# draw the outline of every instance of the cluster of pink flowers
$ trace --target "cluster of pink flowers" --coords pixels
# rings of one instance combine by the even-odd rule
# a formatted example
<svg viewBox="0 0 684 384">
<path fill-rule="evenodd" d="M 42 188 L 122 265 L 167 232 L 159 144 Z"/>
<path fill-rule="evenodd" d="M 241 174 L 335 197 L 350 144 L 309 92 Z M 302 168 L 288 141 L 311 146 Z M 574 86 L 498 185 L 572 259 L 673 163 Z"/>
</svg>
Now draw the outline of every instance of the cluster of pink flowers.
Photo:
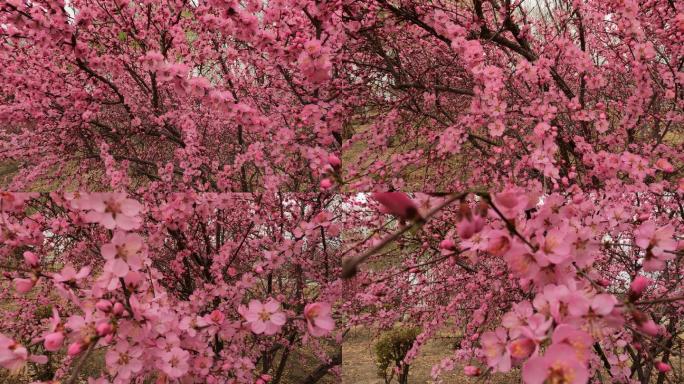
<svg viewBox="0 0 684 384">
<path fill-rule="evenodd" d="M 51 383 L 83 382 L 88 360 L 104 357 L 104 369 L 89 383 L 278 384 L 285 382 L 300 351 L 317 362 L 301 375 L 311 382 L 323 374 L 340 375 L 341 348 L 353 327 L 382 331 L 400 326 L 420 330 L 406 354 L 396 358 L 393 374 L 403 376 L 430 340 L 446 332 L 460 335 L 431 373 L 436 384 L 459 366 L 467 377 L 489 380 L 492 373 L 520 371 L 523 383 L 682 382 L 679 335 L 684 331 L 684 152 L 682 146 L 684 119 L 684 2 L 669 0 L 463 1 L 63 0 L 9 0 L 0 5 L 0 182 L 6 190 L 49 191 L 42 193 L 0 193 L 0 381 L 7 370 Z"/>
<path fill-rule="evenodd" d="M 311 40 L 304 43 L 304 48 L 299 56 L 298 61 L 301 71 L 314 83 L 320 83 L 325 81 L 330 78 L 330 73 L 332 66 L 329 55 L 322 46 L 320 40 Z"/>
<path fill-rule="evenodd" d="M 77 267 L 72 264 L 65 265 L 56 272 L 51 273 L 39 254 L 40 246 L 24 252 L 23 263 L 28 272 L 16 272 L 27 277 L 13 277 L 15 291 L 24 294 L 41 291 L 43 286 L 56 288 L 54 294 L 62 299 L 55 302 L 62 310 L 52 307 L 52 316 L 42 335 L 32 342 L 39 342 L 49 354 L 63 352 L 77 360 L 97 346 L 106 348 L 105 361 L 107 370 L 114 383 L 127 383 L 151 372 L 160 372 L 170 379 L 182 379 L 194 375 L 211 376 L 218 369 L 209 345 L 219 340 L 224 343 L 246 339 L 248 329 L 257 338 L 279 336 L 290 318 L 293 326 L 315 337 L 331 337 L 335 327 L 330 303 L 317 301 L 304 305 L 299 316 L 293 310 L 283 310 L 281 301 L 271 297 L 264 301 L 252 298 L 247 306 L 240 304 L 242 291 L 234 307 L 224 306 L 199 315 L 193 310 L 186 312 L 192 304 L 170 298 L 164 286 L 159 285 L 159 273 L 152 265 L 148 248 L 157 246 L 154 239 L 143 237 L 139 232 L 141 224 L 142 205 L 122 193 L 79 193 L 53 196 L 82 228 L 96 226 L 107 230 L 95 238 L 101 243 L 90 266 Z M 30 354 L 28 348 L 0 334 L 0 366 L 16 372 L 24 368 L 28 362 L 45 364 L 47 356 Z M 223 368 L 241 377 L 240 382 L 251 382 L 254 365 L 249 357 L 230 363 L 225 361 Z M 329 229 L 331 215 L 322 211 L 309 222 L 296 227 L 296 233 L 303 237 L 305 231 L 319 234 L 320 228 Z M 278 270 L 283 262 L 274 251 L 260 269 Z M 237 280 L 237 285 L 246 288 L 253 284 L 254 278 L 250 273 Z M 63 319 L 59 311 L 71 311 L 66 302 L 77 309 Z M 234 267 L 228 267 L 226 273 L 233 279 L 238 274 Z M 236 287 L 228 285 L 221 289 L 237 292 Z M 267 376 L 259 376 L 258 380 L 268 382 Z M 245 328 L 237 316 L 243 316 Z M 339 233 L 332 227 L 331 234 Z M 86 248 L 78 252 L 90 252 Z"/>
</svg>

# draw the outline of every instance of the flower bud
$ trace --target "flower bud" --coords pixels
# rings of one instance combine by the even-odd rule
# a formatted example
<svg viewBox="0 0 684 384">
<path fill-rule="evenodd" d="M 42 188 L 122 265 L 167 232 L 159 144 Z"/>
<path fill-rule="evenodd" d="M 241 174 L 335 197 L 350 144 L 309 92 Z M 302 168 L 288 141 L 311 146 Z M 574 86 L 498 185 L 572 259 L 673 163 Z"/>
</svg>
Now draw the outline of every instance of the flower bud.
<svg viewBox="0 0 684 384">
<path fill-rule="evenodd" d="M 630 286 L 629 293 L 629 298 L 631 301 L 635 301 L 642 296 L 645 289 L 650 285 L 651 281 L 648 277 L 641 275 L 635 277 Z"/>
<path fill-rule="evenodd" d="M 39 260 L 38 256 L 34 253 L 29 251 L 27 251 L 23 253 L 24 260 L 27 265 L 32 268 L 39 266 Z"/>
<path fill-rule="evenodd" d="M 373 193 L 371 196 L 382 205 L 386 213 L 392 214 L 402 219 L 411 220 L 419 216 L 418 208 L 414 202 L 404 192 L 385 192 L 381 193 Z"/>
<path fill-rule="evenodd" d="M 468 365 L 464 367 L 464 372 L 466 376 L 468 376 L 473 377 L 481 375 L 480 368 L 475 366 L 469 365 Z"/>
<path fill-rule="evenodd" d="M 113 332 L 113 326 L 108 322 L 99 323 L 96 327 L 97 334 L 100 336 L 105 336 Z"/>
<path fill-rule="evenodd" d="M 59 350 L 63 342 L 65 337 L 63 332 L 54 332 L 45 336 L 44 344 L 45 350 L 53 352 Z"/>
<path fill-rule="evenodd" d="M 646 334 L 654 337 L 658 335 L 660 333 L 661 329 L 653 320 L 650 319 L 645 322 L 641 324 L 640 325 L 640 330 Z"/>
<path fill-rule="evenodd" d="M 13 280 L 15 287 L 16 291 L 20 293 L 26 293 L 30 291 L 32 291 L 31 290 L 35 284 L 35 280 L 31 279 L 23 278 L 16 278 Z"/>
<path fill-rule="evenodd" d="M 66 353 L 70 356 L 74 356 L 79 354 L 85 349 L 83 344 L 79 342 L 75 342 L 71 344 L 70 344 Z"/>
<path fill-rule="evenodd" d="M 328 157 L 328 163 L 334 168 L 339 168 L 341 165 L 341 160 L 336 155 L 332 154 L 331 153 Z"/>
<path fill-rule="evenodd" d="M 445 239 L 441 241 L 439 246 L 440 246 L 441 249 L 450 250 L 454 250 L 456 246 L 455 245 L 453 241 L 449 239 Z"/>
<path fill-rule="evenodd" d="M 671 366 L 666 363 L 662 362 L 663 361 L 659 361 L 655 363 L 655 365 L 656 369 L 660 372 L 665 373 L 669 372 L 671 370 Z"/>
<path fill-rule="evenodd" d="M 324 190 L 328 190 L 329 189 L 333 186 L 333 182 L 328 178 L 325 178 L 320 181 L 320 188 Z"/>
<path fill-rule="evenodd" d="M 95 306 L 99 310 L 103 312 L 107 313 L 111 311 L 113 305 L 111 301 L 104 299 L 102 299 L 97 302 Z"/>
<path fill-rule="evenodd" d="M 113 306 L 113 313 L 118 316 L 122 315 L 125 311 L 125 307 L 120 302 L 116 302 Z"/>
</svg>

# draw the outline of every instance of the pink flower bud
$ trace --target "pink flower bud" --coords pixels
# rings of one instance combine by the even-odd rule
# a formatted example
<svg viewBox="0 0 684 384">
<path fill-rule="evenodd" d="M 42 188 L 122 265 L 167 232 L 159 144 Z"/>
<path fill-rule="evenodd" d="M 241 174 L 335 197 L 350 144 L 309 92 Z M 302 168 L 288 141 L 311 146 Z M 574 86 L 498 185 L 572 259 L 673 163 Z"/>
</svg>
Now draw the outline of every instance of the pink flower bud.
<svg viewBox="0 0 684 384">
<path fill-rule="evenodd" d="M 35 281 L 31 279 L 21 278 L 16 278 L 13 280 L 15 287 L 16 291 L 20 293 L 26 293 L 30 291 L 33 287 L 35 283 Z"/>
<path fill-rule="evenodd" d="M 107 313 L 111 311 L 112 309 L 113 304 L 109 300 L 103 299 L 99 300 L 96 304 L 96 308 L 101 311 Z"/>
<path fill-rule="evenodd" d="M 84 350 L 84 346 L 82 343 L 78 342 L 73 342 L 75 343 L 70 344 L 67 350 L 67 354 L 70 356 L 74 356 L 79 354 Z"/>
<path fill-rule="evenodd" d="M 113 332 L 113 326 L 108 322 L 99 323 L 96 327 L 97 334 L 100 336 L 105 336 Z"/>
<path fill-rule="evenodd" d="M 634 301 L 638 299 L 643 293 L 646 288 L 650 285 L 651 281 L 648 277 L 641 275 L 635 277 L 630 286 L 629 294 L 630 300 Z"/>
<path fill-rule="evenodd" d="M 38 256 L 34 253 L 29 251 L 27 251 L 23 253 L 24 260 L 27 265 L 32 268 L 37 267 L 39 264 L 39 260 Z"/>
<path fill-rule="evenodd" d="M 449 239 L 445 239 L 440 242 L 440 248 L 447 250 L 451 250 L 455 249 L 455 245 L 453 241 Z"/>
<path fill-rule="evenodd" d="M 65 336 L 64 336 L 63 332 L 54 332 L 45 336 L 44 345 L 46 350 L 53 352 L 59 350 L 63 342 Z"/>
<path fill-rule="evenodd" d="M 320 181 L 320 188 L 324 190 L 330 189 L 333 185 L 333 183 L 329 178 L 325 178 Z"/>
<path fill-rule="evenodd" d="M 665 373 L 669 372 L 671 370 L 671 366 L 666 363 L 662 362 L 663 361 L 659 361 L 655 363 L 655 365 L 656 369 L 660 372 Z"/>
<path fill-rule="evenodd" d="M 336 155 L 332 154 L 331 153 L 328 157 L 328 163 L 334 168 L 339 168 L 341 165 L 341 160 Z"/>
<path fill-rule="evenodd" d="M 373 193 L 372 197 L 382 205 L 386 213 L 392 214 L 400 218 L 410 220 L 415 218 L 419 215 L 417 206 L 404 192 L 384 192 L 382 193 Z"/>
<path fill-rule="evenodd" d="M 649 320 L 645 322 L 640 325 L 640 330 L 646 334 L 650 336 L 656 336 L 660 333 L 661 329 L 654 321 L 649 319 Z"/>
<path fill-rule="evenodd" d="M 122 315 L 125 311 L 125 307 L 120 303 L 118 302 L 113 305 L 113 313 L 118 316 Z"/>
<path fill-rule="evenodd" d="M 480 368 L 475 366 L 469 365 L 468 365 L 464 367 L 464 372 L 466 376 L 475 377 L 475 376 L 479 376 L 481 372 L 480 373 Z"/>
</svg>

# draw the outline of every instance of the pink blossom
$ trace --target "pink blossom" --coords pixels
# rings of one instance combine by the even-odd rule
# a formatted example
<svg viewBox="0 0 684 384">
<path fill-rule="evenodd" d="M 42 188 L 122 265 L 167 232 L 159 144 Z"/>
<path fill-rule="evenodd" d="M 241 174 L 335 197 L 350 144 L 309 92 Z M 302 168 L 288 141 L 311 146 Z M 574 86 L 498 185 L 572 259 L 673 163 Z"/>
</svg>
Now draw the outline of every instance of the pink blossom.
<svg viewBox="0 0 684 384">
<path fill-rule="evenodd" d="M 101 254 L 107 261 L 103 269 L 118 277 L 123 277 L 127 275 L 130 270 L 139 270 L 142 266 L 142 259 L 138 253 L 142 247 L 142 238 L 138 235 L 134 233 L 126 233 L 121 231 L 117 231 L 112 238 L 111 242 L 101 246 Z"/>
<path fill-rule="evenodd" d="M 281 328 L 286 322 L 286 316 L 284 312 L 280 311 L 280 303 L 270 298 L 264 305 L 258 300 L 251 300 L 247 308 L 241 305 L 238 309 L 238 311 L 250 324 L 252 332 L 256 334 L 274 335 L 279 332 Z"/>
<path fill-rule="evenodd" d="M 580 361 L 585 362 L 589 360 L 593 343 L 592 337 L 587 333 L 569 324 L 562 324 L 557 326 L 553 334 L 552 339 L 553 344 L 566 344 L 573 348 L 576 356 Z"/>
<path fill-rule="evenodd" d="M 118 302 L 117 302 L 113 304 L 112 311 L 115 315 L 120 316 L 124 314 L 125 312 L 125 308 L 122 303 Z"/>
<path fill-rule="evenodd" d="M 513 243 L 507 231 L 499 230 L 491 230 L 493 231 L 483 232 L 483 236 L 485 237 L 486 241 L 486 246 L 485 250 L 489 253 L 495 256 L 502 256 L 508 252 L 511 248 Z"/>
<path fill-rule="evenodd" d="M 328 178 L 323 178 L 320 182 L 320 188 L 324 190 L 327 190 L 331 188 L 334 184 L 332 180 Z"/>
<path fill-rule="evenodd" d="M 645 271 L 655 271 L 663 269 L 665 265 L 665 261 L 673 259 L 674 255 L 670 253 L 676 250 L 677 246 L 677 242 L 674 238 L 674 227 L 670 224 L 658 228 L 656 224 L 652 221 L 646 221 L 635 230 L 635 244 L 641 248 L 646 250 L 646 256 L 643 265 Z"/>
<path fill-rule="evenodd" d="M 553 322 L 553 318 L 547 318 L 547 316 L 541 313 L 535 313 L 526 320 L 526 325 L 520 328 L 520 334 L 527 338 L 535 341 L 538 343 L 545 339 L 547 335 L 548 331 L 551 326 Z"/>
<path fill-rule="evenodd" d="M 127 198 L 125 193 L 100 193 L 86 196 L 88 200 L 86 205 L 90 210 L 85 217 L 86 221 L 100 224 L 104 227 L 111 230 L 118 228 L 124 230 L 132 230 L 138 228 L 140 224 L 140 219 L 139 214 L 142 206 L 137 201 Z"/>
<path fill-rule="evenodd" d="M 203 376 L 206 376 L 210 372 L 213 362 L 212 358 L 205 356 L 199 356 L 193 360 L 193 370 Z"/>
<path fill-rule="evenodd" d="M 565 344 L 552 344 L 545 352 L 544 356 L 534 357 L 529 360 L 523 365 L 522 372 L 523 382 L 527 384 L 542 384 L 547 382 L 554 383 L 582 384 L 587 383 L 589 376 L 587 368 L 575 356 L 574 350 L 569 346 Z"/>
<path fill-rule="evenodd" d="M 524 211 L 528 203 L 528 196 L 518 190 L 508 190 L 494 194 L 492 200 L 494 204 L 501 212 L 505 218 L 510 220 L 515 218 Z"/>
<path fill-rule="evenodd" d="M 536 348 L 536 344 L 534 340 L 527 338 L 523 338 L 512 341 L 508 346 L 508 349 L 511 357 L 515 359 L 520 360 L 525 359 L 531 355 Z"/>
<path fill-rule="evenodd" d="M 167 375 L 172 378 L 180 378 L 188 372 L 189 368 L 189 360 L 190 356 L 189 352 L 178 347 L 173 347 L 167 352 L 163 352 L 161 356 L 162 361 L 161 370 Z"/>
<path fill-rule="evenodd" d="M 0 367 L 7 369 L 11 371 L 15 372 L 21 369 L 29 358 L 29 354 L 26 348 L 18 343 L 2 334 L 0 334 Z"/>
<path fill-rule="evenodd" d="M 190 333 L 195 333 L 194 327 L 197 327 L 205 329 L 207 333 L 212 334 L 212 335 L 217 333 L 222 325 L 225 319 L 225 315 L 219 310 L 213 310 L 212 312 L 196 319 L 188 317 L 182 320 L 182 327 Z"/>
<path fill-rule="evenodd" d="M 225 315 L 220 311 L 218 310 L 214 310 L 208 315 L 208 319 L 212 322 L 218 325 L 222 324 L 223 320 L 225 319 Z"/>
<path fill-rule="evenodd" d="M 270 375 L 266 374 L 263 374 L 257 379 L 255 384 L 266 384 L 270 382 L 272 378 Z"/>
<path fill-rule="evenodd" d="M 540 250 L 547 259 L 554 264 L 559 264 L 565 261 L 570 255 L 571 246 L 574 240 L 574 235 L 567 227 L 558 227 L 548 230 L 545 235 L 540 235 L 541 239 L 541 246 Z"/>
<path fill-rule="evenodd" d="M 304 314 L 307 321 L 307 327 L 310 334 L 316 337 L 324 336 L 329 333 L 334 329 L 335 325 L 334 321 L 332 317 L 332 312 L 330 304 L 322 302 L 316 302 L 305 305 Z"/>
<path fill-rule="evenodd" d="M 481 344 L 486 357 L 488 366 L 499 372 L 508 372 L 511 368 L 511 356 L 506 344 L 507 338 L 505 329 L 501 328 L 497 328 L 494 332 L 487 332 L 483 334 L 480 339 Z"/>
<path fill-rule="evenodd" d="M 521 333 L 521 329 L 528 324 L 528 320 L 534 313 L 531 303 L 528 300 L 523 302 L 513 304 L 512 310 L 504 314 L 500 323 L 509 330 L 509 333 L 512 338 L 518 338 Z"/>
<path fill-rule="evenodd" d="M 89 275 L 91 270 L 89 266 L 82 267 L 77 273 L 72 265 L 66 265 L 60 272 L 53 275 L 53 279 L 57 282 L 64 282 L 81 280 Z"/>
<path fill-rule="evenodd" d="M 656 168 L 664 172 L 670 173 L 674 172 L 674 168 L 672 164 L 666 159 L 665 158 L 661 158 L 657 160 L 655 164 Z"/>
<path fill-rule="evenodd" d="M 116 375 L 117 379 L 128 380 L 134 376 L 132 375 L 143 370 L 143 363 L 141 358 L 143 351 L 141 347 L 137 346 L 131 346 L 125 339 L 117 342 L 115 346 L 109 349 L 105 355 L 105 360 L 108 369 L 111 373 Z"/>
<path fill-rule="evenodd" d="M 507 251 L 502 255 L 507 262 L 512 272 L 519 277 L 529 279 L 536 278 L 541 267 L 545 267 L 549 265 L 549 261 L 539 253 L 532 253 L 527 245 L 522 244 L 518 242 L 513 242 Z"/>
</svg>

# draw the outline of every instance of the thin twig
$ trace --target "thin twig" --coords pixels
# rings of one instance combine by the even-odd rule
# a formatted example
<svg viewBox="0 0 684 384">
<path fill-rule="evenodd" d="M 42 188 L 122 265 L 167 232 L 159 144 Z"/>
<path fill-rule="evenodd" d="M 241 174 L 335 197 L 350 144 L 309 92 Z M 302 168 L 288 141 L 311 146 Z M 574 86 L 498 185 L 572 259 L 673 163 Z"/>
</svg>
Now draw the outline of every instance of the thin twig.
<svg viewBox="0 0 684 384">
<path fill-rule="evenodd" d="M 72 376 L 66 384 L 74 384 L 79 376 L 79 374 L 85 362 L 94 348 L 97 343 L 98 339 L 92 341 L 86 351 L 81 357 L 77 363 L 73 371 Z"/>
<path fill-rule="evenodd" d="M 342 272 L 342 278 L 351 278 L 356 274 L 358 265 L 365 261 L 367 258 L 376 253 L 390 243 L 400 238 L 405 233 L 412 229 L 421 227 L 427 220 L 446 207 L 455 201 L 463 199 L 469 192 L 462 192 L 448 195 L 448 197 L 438 205 L 427 213 L 424 217 L 419 218 L 410 225 L 406 225 L 395 232 L 386 237 L 380 242 L 363 253 L 343 259 Z"/>
</svg>

